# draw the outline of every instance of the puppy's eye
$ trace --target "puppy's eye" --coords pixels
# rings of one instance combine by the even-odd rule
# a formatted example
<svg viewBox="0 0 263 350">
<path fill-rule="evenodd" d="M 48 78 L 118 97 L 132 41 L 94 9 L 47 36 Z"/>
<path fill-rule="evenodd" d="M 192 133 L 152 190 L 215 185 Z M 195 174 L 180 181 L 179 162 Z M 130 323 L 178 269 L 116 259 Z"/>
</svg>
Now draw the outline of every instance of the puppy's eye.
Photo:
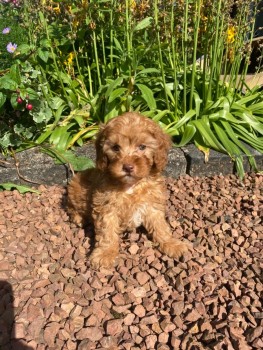
<svg viewBox="0 0 263 350">
<path fill-rule="evenodd" d="M 117 144 L 116 144 L 112 146 L 112 150 L 115 152 L 119 152 L 120 150 L 120 146 Z"/>
<path fill-rule="evenodd" d="M 138 147 L 139 151 L 140 149 L 141 151 L 146 149 L 146 145 L 142 144 L 141 143 Z"/>
</svg>

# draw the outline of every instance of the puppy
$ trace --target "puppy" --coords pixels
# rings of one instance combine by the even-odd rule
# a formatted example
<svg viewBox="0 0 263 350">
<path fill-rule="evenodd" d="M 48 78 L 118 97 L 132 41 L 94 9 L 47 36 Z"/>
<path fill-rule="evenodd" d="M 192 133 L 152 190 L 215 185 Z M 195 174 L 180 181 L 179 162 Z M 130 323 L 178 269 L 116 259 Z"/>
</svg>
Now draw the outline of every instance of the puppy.
<svg viewBox="0 0 263 350">
<path fill-rule="evenodd" d="M 91 265 L 95 268 L 105 267 L 109 268 L 114 265 L 119 249 L 119 236 L 123 231 L 143 225 L 146 229 L 154 242 L 158 243 L 160 251 L 171 257 L 178 258 L 187 250 L 187 245 L 174 238 L 165 217 L 166 190 L 163 178 L 161 174 L 167 162 L 167 154 L 172 142 L 169 138 L 155 122 L 135 112 L 128 112 L 111 120 L 107 124 L 102 126 L 97 136 L 96 143 L 96 168 L 81 172 L 74 176 L 68 187 L 68 212 L 72 220 L 79 225 L 83 225 L 88 221 L 93 221 L 95 230 L 95 247 L 90 257 Z"/>
</svg>

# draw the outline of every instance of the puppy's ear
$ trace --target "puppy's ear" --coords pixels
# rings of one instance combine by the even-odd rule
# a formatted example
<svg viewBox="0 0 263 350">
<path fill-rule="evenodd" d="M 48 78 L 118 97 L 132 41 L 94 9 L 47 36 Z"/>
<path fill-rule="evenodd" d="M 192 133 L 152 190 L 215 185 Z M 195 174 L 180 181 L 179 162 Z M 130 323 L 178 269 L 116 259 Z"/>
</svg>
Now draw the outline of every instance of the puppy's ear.
<svg viewBox="0 0 263 350">
<path fill-rule="evenodd" d="M 164 169 L 167 163 L 168 159 L 168 152 L 172 145 L 171 138 L 158 127 L 158 128 L 155 133 L 154 136 L 157 141 L 158 145 L 158 147 L 154 156 L 154 165 L 156 169 L 156 172 L 162 172 Z"/>
<path fill-rule="evenodd" d="M 101 170 L 105 170 L 106 169 L 108 165 L 108 161 L 107 157 L 104 152 L 103 149 L 105 138 L 105 130 L 106 126 L 104 124 L 100 126 L 100 129 L 96 137 L 95 145 L 96 151 L 96 167 Z"/>
</svg>

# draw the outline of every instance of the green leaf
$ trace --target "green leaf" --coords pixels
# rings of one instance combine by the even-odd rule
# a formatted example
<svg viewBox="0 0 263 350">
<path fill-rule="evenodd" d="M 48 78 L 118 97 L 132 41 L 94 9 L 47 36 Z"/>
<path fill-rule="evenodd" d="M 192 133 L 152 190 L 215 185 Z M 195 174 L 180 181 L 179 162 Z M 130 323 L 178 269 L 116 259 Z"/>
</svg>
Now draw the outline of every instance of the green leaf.
<svg viewBox="0 0 263 350">
<path fill-rule="evenodd" d="M 60 106 L 64 105 L 65 107 L 65 103 L 64 100 L 57 96 L 56 97 L 52 97 L 50 100 L 50 104 L 49 102 L 51 108 L 57 110 Z"/>
<path fill-rule="evenodd" d="M 145 18 L 137 24 L 133 30 L 135 32 L 146 28 L 151 25 L 151 24 L 153 20 L 153 18 L 152 17 L 148 17 L 146 18 Z"/>
<path fill-rule="evenodd" d="M 48 130 L 46 131 L 39 136 L 35 142 L 38 144 L 40 144 L 46 140 L 52 133 L 52 130 Z"/>
<path fill-rule="evenodd" d="M 108 101 L 110 103 L 116 99 L 117 98 L 123 95 L 127 90 L 127 88 L 119 88 L 115 90 L 110 94 Z"/>
<path fill-rule="evenodd" d="M 231 141 L 227 135 L 222 127 L 216 123 L 213 123 L 214 128 L 220 140 L 224 146 L 231 158 L 235 161 L 236 169 L 238 173 L 238 174 L 242 179 L 244 176 L 244 170 L 242 154 L 241 150 L 236 145 L 236 144 Z"/>
<path fill-rule="evenodd" d="M 162 110 L 164 111 L 159 111 L 157 114 L 152 117 L 152 121 L 153 120 L 156 122 L 160 121 L 165 115 L 170 113 L 170 111 L 168 110 Z"/>
<path fill-rule="evenodd" d="M 171 91 L 173 91 L 169 88 L 171 87 L 170 84 L 165 84 L 165 89 L 167 94 L 170 98 L 173 104 L 175 104 L 175 100 L 173 95 Z"/>
<path fill-rule="evenodd" d="M 45 38 L 41 40 L 40 41 L 40 47 L 43 47 L 41 48 L 46 47 L 51 47 L 51 45 L 49 39 Z"/>
<path fill-rule="evenodd" d="M 200 112 L 200 108 L 202 101 L 202 100 L 199 95 L 198 93 L 194 92 L 193 95 L 194 100 L 195 104 L 195 106 L 196 116 L 199 117 Z"/>
<path fill-rule="evenodd" d="M 251 127 L 258 132 L 263 135 L 263 124 L 262 124 L 258 121 L 256 117 L 249 113 L 244 112 L 243 114 L 242 112 L 242 119 L 250 125 L 250 127 Z"/>
<path fill-rule="evenodd" d="M 143 69 L 139 71 L 136 73 L 136 77 L 143 74 L 156 73 L 160 73 L 160 71 L 158 69 L 154 68 L 146 68 L 144 69 Z"/>
<path fill-rule="evenodd" d="M 96 129 L 89 131 L 88 132 L 84 134 L 82 138 L 85 140 L 85 139 L 89 139 L 93 137 L 97 134 L 98 130 Z"/>
<path fill-rule="evenodd" d="M 238 124 L 243 123 L 240 119 L 236 118 L 232 113 L 222 113 L 224 114 L 220 114 L 219 117 L 219 118 L 227 121 L 231 123 Z"/>
<path fill-rule="evenodd" d="M 251 112 L 254 113 L 259 114 L 263 114 L 263 102 L 261 102 L 253 104 L 248 107 Z"/>
<path fill-rule="evenodd" d="M 16 90 L 18 86 L 17 82 L 12 79 L 6 75 L 1 78 L 0 79 L 0 85 L 1 89 L 12 90 Z"/>
<path fill-rule="evenodd" d="M 69 132 L 65 132 L 61 134 L 60 137 L 59 141 L 56 145 L 57 149 L 61 150 L 65 150 L 67 147 L 67 145 L 70 139 L 70 134 Z"/>
<path fill-rule="evenodd" d="M 0 183 L 0 191 L 6 190 L 10 191 L 11 190 L 17 190 L 21 193 L 23 194 L 29 192 L 40 194 L 40 192 L 31 188 L 27 186 L 14 184 L 12 183 Z"/>
<path fill-rule="evenodd" d="M 156 109 L 156 103 L 152 90 L 150 88 L 143 84 L 136 84 L 137 88 L 138 87 L 142 94 L 142 98 L 146 101 L 147 104 L 150 109 Z"/>
<path fill-rule="evenodd" d="M 54 145 L 59 149 L 65 149 L 66 147 L 67 141 L 70 135 L 69 135 L 68 131 L 69 125 L 68 125 L 61 127 L 57 127 L 52 133 L 50 137 L 50 142 Z"/>
<path fill-rule="evenodd" d="M 63 155 L 72 166 L 75 171 L 81 171 L 94 167 L 94 162 L 90 159 L 84 156 L 77 156 L 71 152 L 69 151 L 67 151 L 63 153 Z"/>
<path fill-rule="evenodd" d="M 117 39 L 115 35 L 113 39 L 114 41 L 115 47 L 119 52 L 123 53 L 123 49 L 120 43 Z M 118 56 L 117 58 L 119 58 Z"/>
<path fill-rule="evenodd" d="M 219 139 L 220 140 L 227 151 L 232 158 L 232 159 L 236 159 L 237 156 L 240 156 L 241 152 L 239 148 L 231 141 L 222 127 L 216 123 L 212 123 L 213 126 Z"/>
<path fill-rule="evenodd" d="M 31 46 L 27 44 L 22 44 L 18 46 L 17 51 L 18 52 L 22 54 L 28 54 L 31 50 Z"/>
<path fill-rule="evenodd" d="M 105 98 L 108 99 L 114 89 L 118 86 L 121 86 L 123 81 L 123 78 L 122 77 L 118 77 L 118 78 L 111 82 L 109 85 L 105 94 Z"/>
<path fill-rule="evenodd" d="M 42 11 L 39 11 L 38 13 L 40 20 L 41 21 L 44 26 L 45 24 L 45 17 Z"/>
<path fill-rule="evenodd" d="M 4 95 L 1 91 L 0 94 L 0 108 L 3 106 L 6 100 L 6 95 Z"/>
<path fill-rule="evenodd" d="M 89 158 L 82 156 L 76 156 L 73 152 L 68 150 L 66 151 L 50 148 L 42 148 L 42 152 L 43 152 L 55 159 L 55 163 L 58 164 L 65 164 L 70 163 L 74 170 L 77 171 L 81 171 L 94 167 L 94 162 Z"/>
<path fill-rule="evenodd" d="M 191 109 L 193 110 L 189 110 L 179 121 L 176 121 L 167 126 L 167 128 L 169 128 L 173 125 L 174 130 L 175 129 L 178 129 L 188 122 L 192 117 L 196 115 L 196 114 L 195 110 Z"/>
<path fill-rule="evenodd" d="M 40 47 L 37 51 L 37 53 L 40 59 L 46 63 L 48 61 L 49 57 L 49 52 L 46 50 L 42 50 Z"/>
<path fill-rule="evenodd" d="M 67 88 L 64 90 L 66 90 L 69 96 L 70 105 L 71 104 L 73 104 L 76 109 L 79 107 L 79 103 L 77 94 L 71 89 Z"/>
<path fill-rule="evenodd" d="M 256 93 L 248 96 L 243 97 L 239 100 L 235 101 L 236 102 L 232 104 L 232 108 L 236 108 L 237 106 L 235 105 L 245 105 L 249 102 L 251 102 L 257 99 L 260 95 L 260 93 Z"/>
<path fill-rule="evenodd" d="M 11 66 L 9 75 L 12 80 L 13 80 L 18 84 L 22 83 L 21 82 L 21 79 L 19 70 L 19 66 L 16 64 Z"/>
<path fill-rule="evenodd" d="M 80 131 L 73 135 L 73 136 L 70 141 L 69 141 L 67 145 L 67 149 L 71 148 L 75 143 L 76 142 L 80 143 L 83 141 L 79 141 L 83 138 L 87 137 L 87 135 L 90 137 L 95 135 L 98 131 L 98 126 L 90 126 L 88 127 L 83 129 L 83 127 Z"/>
<path fill-rule="evenodd" d="M 196 130 L 195 126 L 189 123 L 190 124 L 186 125 L 185 129 L 180 142 L 179 144 L 173 144 L 177 147 L 183 147 L 189 143 L 193 138 L 196 132 Z M 168 134 L 173 135 L 169 130 Z"/>
<path fill-rule="evenodd" d="M 241 179 L 243 179 L 245 175 L 244 171 L 243 160 L 241 157 L 238 157 L 237 159 L 236 157 L 235 164 L 237 172 Z"/>
<path fill-rule="evenodd" d="M 62 117 L 62 114 L 64 110 L 66 107 L 66 105 L 64 104 L 60 106 L 56 111 L 54 116 L 55 118 L 54 124 L 56 125 Z"/>
<path fill-rule="evenodd" d="M 238 136 L 241 139 L 262 153 L 263 153 L 263 140 L 257 137 L 242 126 L 240 125 L 232 125 L 233 129 L 235 129 Z"/>
<path fill-rule="evenodd" d="M 104 121 L 105 123 L 107 122 L 114 117 L 118 116 L 120 114 L 120 110 L 118 106 L 113 106 L 107 113 L 104 117 Z"/>
<path fill-rule="evenodd" d="M 200 119 L 198 120 L 193 120 L 192 122 L 196 127 L 199 131 L 204 139 L 207 145 L 208 146 L 219 152 L 226 153 L 226 150 L 218 140 L 207 123 L 208 122 L 204 119 Z"/>
<path fill-rule="evenodd" d="M 43 122 L 43 121 L 47 122 L 53 117 L 51 109 L 47 106 L 42 106 L 38 112 L 33 111 L 31 114 L 33 116 L 33 120 L 38 124 Z"/>
<path fill-rule="evenodd" d="M 223 126 L 226 132 L 233 142 L 245 153 L 248 158 L 249 162 L 251 166 L 254 171 L 257 171 L 257 166 L 254 158 L 249 150 L 245 147 L 243 143 L 239 141 L 237 136 L 229 123 L 225 121 L 221 121 L 221 123 Z"/>
<path fill-rule="evenodd" d="M 28 94 L 28 99 L 31 100 L 37 100 L 39 99 L 39 95 L 38 95 L 37 91 L 36 91 L 31 88 L 27 88 L 26 90 L 27 96 Z"/>
</svg>

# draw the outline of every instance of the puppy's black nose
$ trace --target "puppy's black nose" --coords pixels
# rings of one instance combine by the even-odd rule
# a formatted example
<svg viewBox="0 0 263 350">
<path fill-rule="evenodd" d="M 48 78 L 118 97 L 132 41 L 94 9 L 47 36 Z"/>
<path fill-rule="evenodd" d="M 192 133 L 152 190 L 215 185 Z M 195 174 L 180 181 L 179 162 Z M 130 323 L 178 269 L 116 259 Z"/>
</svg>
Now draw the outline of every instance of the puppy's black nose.
<svg viewBox="0 0 263 350">
<path fill-rule="evenodd" d="M 126 173 L 130 174 L 133 170 L 134 166 L 133 168 L 133 165 L 129 164 L 123 164 L 123 169 Z"/>
</svg>

